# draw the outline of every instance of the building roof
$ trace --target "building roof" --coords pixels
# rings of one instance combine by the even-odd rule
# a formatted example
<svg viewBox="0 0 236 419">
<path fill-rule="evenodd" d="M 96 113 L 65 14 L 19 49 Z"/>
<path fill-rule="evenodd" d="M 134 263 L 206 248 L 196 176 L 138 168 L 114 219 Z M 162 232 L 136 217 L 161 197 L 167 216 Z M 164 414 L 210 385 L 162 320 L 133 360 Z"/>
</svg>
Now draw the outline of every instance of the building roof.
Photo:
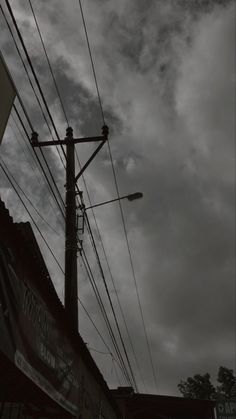
<svg viewBox="0 0 236 419">
<path fill-rule="evenodd" d="M 124 387 L 126 388 L 118 387 L 118 389 L 111 391 L 116 399 L 125 405 L 126 409 L 126 418 L 128 419 L 132 417 L 135 412 L 137 412 L 135 418 L 152 417 L 168 417 L 179 419 L 214 419 L 214 413 L 215 401 L 194 399 L 189 399 L 181 397 L 149 394 L 137 394 L 132 391 L 132 388 Z M 155 414 L 156 416 L 151 416 Z"/>
</svg>

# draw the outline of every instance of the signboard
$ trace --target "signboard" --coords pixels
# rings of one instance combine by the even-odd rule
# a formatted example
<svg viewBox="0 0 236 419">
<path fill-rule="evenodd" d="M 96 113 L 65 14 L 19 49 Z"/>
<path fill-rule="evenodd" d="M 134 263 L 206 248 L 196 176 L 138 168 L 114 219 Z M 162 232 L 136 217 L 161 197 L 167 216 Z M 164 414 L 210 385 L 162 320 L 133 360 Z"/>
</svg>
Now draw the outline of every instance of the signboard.
<svg viewBox="0 0 236 419">
<path fill-rule="evenodd" d="M 79 365 L 79 360 L 68 339 L 58 323 L 50 312 L 50 308 L 46 304 L 37 292 L 23 280 L 18 278 L 12 266 L 7 262 L 6 251 L 0 245 L 0 351 L 6 355 L 22 372 L 56 402 L 72 414 L 77 415 L 80 403 L 79 394 L 81 376 Z"/>
<path fill-rule="evenodd" d="M 13 103 L 16 95 L 16 91 L 13 82 L 11 78 L 4 60 L 0 52 L 0 145 L 2 140 Z"/>
<path fill-rule="evenodd" d="M 217 402 L 216 407 L 216 415 L 217 419 L 236 419 L 236 400 L 229 400 L 227 401 Z"/>
</svg>

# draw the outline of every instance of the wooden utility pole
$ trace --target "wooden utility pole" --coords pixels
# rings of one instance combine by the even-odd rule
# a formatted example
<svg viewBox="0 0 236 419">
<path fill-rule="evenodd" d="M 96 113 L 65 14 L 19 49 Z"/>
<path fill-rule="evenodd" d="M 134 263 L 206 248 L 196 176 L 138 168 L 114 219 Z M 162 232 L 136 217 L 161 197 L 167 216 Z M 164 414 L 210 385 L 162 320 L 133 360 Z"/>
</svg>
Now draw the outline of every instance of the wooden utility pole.
<svg viewBox="0 0 236 419">
<path fill-rule="evenodd" d="M 77 298 L 78 294 L 77 277 L 77 237 L 76 214 L 76 193 L 75 186 L 76 188 L 75 177 L 75 145 L 73 139 L 73 131 L 71 127 L 68 127 L 66 133 L 67 142 L 66 143 L 66 202 L 65 233 L 65 291 L 64 295 L 65 301 L 65 309 L 67 317 L 74 329 L 78 330 L 78 305 Z"/>
<path fill-rule="evenodd" d="M 66 145 L 66 196 L 65 229 L 66 231 L 65 242 L 65 311 L 70 325 L 74 330 L 78 331 L 78 297 L 77 274 L 77 252 L 78 248 L 77 239 L 77 227 L 76 204 L 76 182 L 100 150 L 108 138 L 108 128 L 106 125 L 102 127 L 102 136 L 81 138 L 73 138 L 73 131 L 71 127 L 68 127 L 66 131 L 66 137 L 64 140 L 52 141 L 38 141 L 38 133 L 32 132 L 31 143 L 33 147 L 39 147 L 61 145 Z M 88 160 L 77 175 L 75 175 L 75 143 L 86 143 L 88 142 L 100 142 L 99 146 L 94 151 Z"/>
</svg>

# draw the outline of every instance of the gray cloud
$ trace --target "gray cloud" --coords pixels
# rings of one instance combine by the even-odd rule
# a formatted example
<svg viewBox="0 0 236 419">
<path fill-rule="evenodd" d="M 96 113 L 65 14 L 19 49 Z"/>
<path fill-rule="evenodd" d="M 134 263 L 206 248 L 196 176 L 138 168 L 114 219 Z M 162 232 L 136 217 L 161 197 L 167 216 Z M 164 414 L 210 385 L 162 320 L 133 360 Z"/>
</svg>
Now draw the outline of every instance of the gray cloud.
<svg viewBox="0 0 236 419">
<path fill-rule="evenodd" d="M 214 378 L 219 365 L 234 367 L 235 259 L 235 169 L 234 154 L 235 118 L 234 35 L 233 2 L 188 2 L 182 1 L 144 2 L 118 1 L 87 2 L 84 6 L 100 88 L 108 122 L 111 126 L 111 146 L 121 194 L 141 190 L 144 194 L 143 200 L 123 205 L 142 304 L 157 373 L 160 393 L 177 394 L 177 384 L 180 379 L 195 373 L 209 371 Z M 102 124 L 79 12 L 70 2 L 53 2 L 34 5 L 42 27 L 45 40 L 70 121 L 75 131 L 86 135 L 99 133 Z M 124 240 L 119 211 L 115 205 L 95 210 L 118 291 L 130 329 L 142 370 L 147 391 L 155 391 L 139 316 L 136 295 Z M 33 27 L 33 20 L 24 2 L 13 1 L 15 11 L 61 135 L 64 135 L 66 125 Z M 16 143 L 12 141 L 10 127 L 0 151 L 15 173 L 21 172 L 21 184 L 51 221 L 56 221 L 52 209 L 45 201 L 45 186 L 36 189 L 36 182 Z M 85 174 L 93 202 L 100 202 L 116 195 L 107 150 L 105 148 Z M 49 137 L 33 97 L 13 54 L 4 31 L 4 37 L 1 41 L 13 74 L 41 137 Z M 80 265 L 80 295 L 103 331 L 104 327 L 83 270 Z M 81 312 L 81 332 L 89 346 L 104 348 Z M 17 218 L 27 218 L 4 181 L 1 192 Z M 58 156 L 52 151 L 48 157 L 63 194 L 64 174 Z M 43 229 L 63 264 L 63 235 L 53 238 L 42 224 Z M 110 363 L 95 355 L 109 383 L 117 385 Z M 62 298 L 62 278 L 43 248 L 58 291 Z M 85 247 L 91 259 L 98 285 L 102 289 L 102 284 L 86 237 Z M 86 160 L 89 149 L 77 147 L 82 162 Z M 110 279 L 109 286 L 116 305 Z"/>
</svg>

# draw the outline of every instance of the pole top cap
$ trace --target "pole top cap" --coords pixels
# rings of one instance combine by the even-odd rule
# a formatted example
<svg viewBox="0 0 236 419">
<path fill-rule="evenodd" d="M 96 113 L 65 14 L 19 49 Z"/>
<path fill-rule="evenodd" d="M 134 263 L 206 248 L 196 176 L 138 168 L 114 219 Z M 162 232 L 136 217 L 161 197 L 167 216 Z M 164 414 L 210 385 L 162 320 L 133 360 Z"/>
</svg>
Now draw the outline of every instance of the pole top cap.
<svg viewBox="0 0 236 419">
<path fill-rule="evenodd" d="M 73 131 L 72 127 L 67 127 L 66 132 L 66 136 L 69 137 L 73 137 Z"/>
</svg>

